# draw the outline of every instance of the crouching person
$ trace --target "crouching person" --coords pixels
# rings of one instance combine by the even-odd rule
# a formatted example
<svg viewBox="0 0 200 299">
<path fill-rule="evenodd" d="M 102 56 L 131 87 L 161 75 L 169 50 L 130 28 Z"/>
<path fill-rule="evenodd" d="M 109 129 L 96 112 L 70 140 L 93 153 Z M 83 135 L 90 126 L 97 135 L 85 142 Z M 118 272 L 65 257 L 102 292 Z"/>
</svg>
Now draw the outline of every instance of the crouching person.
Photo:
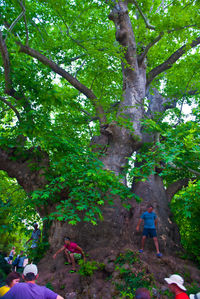
<svg viewBox="0 0 200 299">
<path fill-rule="evenodd" d="M 18 283 L 13 286 L 2 298 L 3 299 L 30 299 L 34 298 L 53 299 L 64 299 L 64 298 L 55 293 L 51 290 L 43 286 L 40 286 L 36 284 L 36 280 L 38 277 L 38 270 L 36 265 L 34 264 L 29 264 L 24 268 L 22 276 L 25 282 L 23 283 Z"/>
<path fill-rule="evenodd" d="M 81 257 L 85 260 L 85 255 L 81 247 L 76 244 L 77 243 L 71 242 L 71 241 L 69 237 L 65 237 L 64 240 L 64 246 L 56 252 L 53 256 L 54 260 L 56 258 L 57 254 L 63 251 L 65 252 L 67 259 L 70 264 L 72 264 L 72 268 L 71 272 L 75 272 L 76 270 L 75 259 L 79 259 Z"/>
</svg>

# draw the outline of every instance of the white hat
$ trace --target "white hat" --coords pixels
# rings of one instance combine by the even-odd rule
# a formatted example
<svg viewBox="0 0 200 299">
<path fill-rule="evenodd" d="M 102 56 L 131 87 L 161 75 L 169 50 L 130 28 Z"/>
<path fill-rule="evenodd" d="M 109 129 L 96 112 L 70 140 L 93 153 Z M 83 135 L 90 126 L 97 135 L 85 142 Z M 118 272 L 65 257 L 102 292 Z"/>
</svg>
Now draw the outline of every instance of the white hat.
<svg viewBox="0 0 200 299">
<path fill-rule="evenodd" d="M 174 274 L 172 275 L 168 278 L 164 278 L 165 281 L 169 284 L 175 284 L 181 289 L 185 291 L 186 291 L 186 288 L 183 286 L 184 280 L 181 276 Z"/>
<path fill-rule="evenodd" d="M 189 298 L 192 299 L 200 299 L 200 292 L 196 294 L 196 298 L 194 294 L 189 295 Z"/>
<path fill-rule="evenodd" d="M 30 264 L 26 265 L 23 271 L 23 275 L 25 276 L 29 273 L 32 273 L 36 276 L 38 274 L 38 270 L 36 265 L 34 264 Z"/>
</svg>

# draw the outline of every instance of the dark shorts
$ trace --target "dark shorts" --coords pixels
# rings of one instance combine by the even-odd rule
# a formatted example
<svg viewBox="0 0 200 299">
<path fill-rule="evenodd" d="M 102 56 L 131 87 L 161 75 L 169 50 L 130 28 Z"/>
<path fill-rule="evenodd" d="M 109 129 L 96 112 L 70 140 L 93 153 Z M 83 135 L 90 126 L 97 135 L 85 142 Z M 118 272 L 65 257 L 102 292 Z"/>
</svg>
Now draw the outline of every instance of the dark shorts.
<svg viewBox="0 0 200 299">
<path fill-rule="evenodd" d="M 12 260 L 13 260 L 13 256 L 9 256 L 9 259 Z"/>
<path fill-rule="evenodd" d="M 143 234 L 141 235 L 148 237 L 149 235 L 150 238 L 157 237 L 156 229 L 144 228 L 143 230 Z"/>
</svg>

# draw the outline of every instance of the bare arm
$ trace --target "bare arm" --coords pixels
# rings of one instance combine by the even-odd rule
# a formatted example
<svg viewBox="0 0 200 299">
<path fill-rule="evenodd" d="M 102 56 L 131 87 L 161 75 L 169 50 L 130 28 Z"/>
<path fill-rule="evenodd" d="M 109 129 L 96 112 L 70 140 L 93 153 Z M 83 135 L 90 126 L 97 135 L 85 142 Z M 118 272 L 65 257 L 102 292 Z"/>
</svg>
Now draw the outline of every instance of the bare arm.
<svg viewBox="0 0 200 299">
<path fill-rule="evenodd" d="M 140 218 L 136 227 L 136 231 L 139 231 L 139 228 L 142 221 L 142 218 Z"/>
<path fill-rule="evenodd" d="M 158 222 L 157 219 L 157 217 L 154 222 L 155 223 L 155 227 L 156 227 Z"/>
<path fill-rule="evenodd" d="M 56 299 L 65 299 L 59 295 L 57 295 Z"/>
<path fill-rule="evenodd" d="M 86 257 L 85 259 L 85 255 L 81 247 L 79 246 L 75 247 L 80 251 L 82 256 L 85 262 Z"/>
<path fill-rule="evenodd" d="M 32 240 L 32 236 L 26 243 L 27 244 Z"/>
<path fill-rule="evenodd" d="M 54 260 L 56 258 L 57 254 L 58 254 L 64 250 L 65 250 L 65 247 L 64 246 L 58 250 L 53 256 Z"/>
</svg>

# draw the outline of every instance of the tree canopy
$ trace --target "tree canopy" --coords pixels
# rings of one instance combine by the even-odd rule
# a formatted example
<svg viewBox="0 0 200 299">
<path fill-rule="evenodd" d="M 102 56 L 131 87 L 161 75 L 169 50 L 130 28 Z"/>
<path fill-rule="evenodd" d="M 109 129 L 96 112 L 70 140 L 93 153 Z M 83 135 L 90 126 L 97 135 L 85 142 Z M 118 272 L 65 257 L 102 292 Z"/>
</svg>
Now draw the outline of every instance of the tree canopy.
<svg viewBox="0 0 200 299">
<path fill-rule="evenodd" d="M 199 145 L 200 123 L 199 97 L 200 87 L 199 78 L 200 24 L 199 13 L 200 5 L 198 1 L 180 0 L 171 1 L 151 0 L 137 1 L 97 1 L 73 0 L 66 1 L 2 0 L 0 4 L 0 49 L 1 53 L 0 86 L 0 168 L 21 184 L 29 197 L 23 196 L 12 197 L 12 201 L 24 205 L 25 209 L 36 208 L 45 219 L 49 214 L 51 219 L 65 220 L 74 225 L 82 219 L 96 225 L 96 217 L 102 219 L 101 208 L 106 202 L 113 204 L 113 196 L 120 195 L 122 200 L 133 198 L 139 199 L 122 182 L 128 171 L 129 181 L 147 180 L 149 176 L 158 173 L 162 177 L 170 200 L 184 186 L 190 181 L 190 187 L 198 185 L 200 172 L 199 165 L 200 149 Z M 114 141 L 129 144 L 131 149 L 124 152 L 124 156 L 120 167 L 108 167 L 104 159 L 111 144 L 103 141 L 99 142 L 101 136 L 109 138 L 112 134 Z M 188 188 L 176 198 L 177 207 L 187 196 Z M 184 117 L 183 108 L 186 105 L 192 109 L 189 121 Z M 4 173 L 0 184 L 9 184 Z M 145 141 L 141 133 L 154 137 Z M 119 128 L 124 135 L 114 135 Z M 127 141 L 124 131 L 133 138 Z M 129 158 L 134 166 L 127 167 Z M 134 101 L 128 101 L 132 97 Z"/>
</svg>

